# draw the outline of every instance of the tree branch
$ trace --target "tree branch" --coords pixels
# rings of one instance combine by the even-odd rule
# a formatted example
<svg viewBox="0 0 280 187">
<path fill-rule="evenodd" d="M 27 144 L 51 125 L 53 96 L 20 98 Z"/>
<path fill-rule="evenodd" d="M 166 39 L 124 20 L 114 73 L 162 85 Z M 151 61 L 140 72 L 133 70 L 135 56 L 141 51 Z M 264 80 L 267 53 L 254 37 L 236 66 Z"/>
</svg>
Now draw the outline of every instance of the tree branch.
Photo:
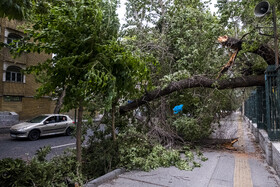
<svg viewBox="0 0 280 187">
<path fill-rule="evenodd" d="M 271 48 L 266 44 L 261 44 L 257 49 L 253 51 L 249 51 L 249 52 L 256 54 L 260 56 L 265 60 L 268 65 L 274 65 L 275 63 L 275 53 L 273 49 Z M 228 47 L 234 50 L 238 50 L 238 51 L 242 50 L 242 44 L 244 41 L 234 38 L 230 37 L 225 35 L 226 36 L 221 36 L 218 38 L 218 42 L 222 44 L 223 46 Z"/>
<path fill-rule="evenodd" d="M 264 75 L 259 75 L 257 76 L 250 76 L 234 78 L 223 80 L 210 79 L 206 77 L 200 76 L 195 76 L 191 78 L 178 81 L 174 82 L 171 82 L 166 88 L 162 89 L 157 89 L 146 93 L 145 95 L 138 99 L 130 103 L 120 107 L 120 113 L 123 114 L 129 111 L 137 108 L 140 106 L 158 98 L 183 89 L 200 87 L 207 88 L 227 89 L 230 88 L 246 87 L 259 86 L 264 86 L 265 82 L 264 77 Z"/>
</svg>

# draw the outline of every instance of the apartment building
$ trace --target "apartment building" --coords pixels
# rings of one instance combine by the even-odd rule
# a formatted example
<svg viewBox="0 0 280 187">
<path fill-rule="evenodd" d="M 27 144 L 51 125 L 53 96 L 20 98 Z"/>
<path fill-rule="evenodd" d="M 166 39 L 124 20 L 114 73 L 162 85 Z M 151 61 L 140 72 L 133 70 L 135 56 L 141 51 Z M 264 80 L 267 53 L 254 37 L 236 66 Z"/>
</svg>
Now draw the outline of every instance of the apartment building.
<svg viewBox="0 0 280 187">
<path fill-rule="evenodd" d="M 19 58 L 13 59 L 8 49 L 4 47 L 0 51 L 0 111 L 6 111 L 15 112 L 19 114 L 20 121 L 21 120 L 27 119 L 43 113 L 52 113 L 54 108 L 54 102 L 48 97 L 44 97 L 37 99 L 34 98 L 36 90 L 39 86 L 35 79 L 33 75 L 24 74 L 22 70 L 26 69 L 28 66 L 37 64 L 38 62 L 42 62 L 51 57 L 50 55 L 44 54 L 22 54 Z M 22 37 L 24 33 L 18 30 L 18 26 L 22 24 L 22 22 L 13 20 L 9 20 L 4 18 L 0 19 L 0 41 L 2 42 L 9 43 Z"/>
</svg>

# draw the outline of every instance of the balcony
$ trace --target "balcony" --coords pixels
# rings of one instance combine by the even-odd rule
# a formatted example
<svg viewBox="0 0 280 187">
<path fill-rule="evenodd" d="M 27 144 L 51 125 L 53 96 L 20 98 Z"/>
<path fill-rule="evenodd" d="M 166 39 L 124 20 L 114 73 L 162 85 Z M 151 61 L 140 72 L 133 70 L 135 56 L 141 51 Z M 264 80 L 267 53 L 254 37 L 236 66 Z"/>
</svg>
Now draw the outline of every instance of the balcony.
<svg viewBox="0 0 280 187">
<path fill-rule="evenodd" d="M 19 57 L 15 59 L 14 59 L 10 53 L 8 48 L 4 47 L 5 48 L 2 48 L 3 59 L 5 61 L 16 63 L 23 64 L 27 64 L 27 54 L 24 53 Z"/>
<path fill-rule="evenodd" d="M 3 82 L 3 95 L 12 95 L 23 96 L 25 91 L 25 85 L 24 83 L 10 82 Z"/>
</svg>

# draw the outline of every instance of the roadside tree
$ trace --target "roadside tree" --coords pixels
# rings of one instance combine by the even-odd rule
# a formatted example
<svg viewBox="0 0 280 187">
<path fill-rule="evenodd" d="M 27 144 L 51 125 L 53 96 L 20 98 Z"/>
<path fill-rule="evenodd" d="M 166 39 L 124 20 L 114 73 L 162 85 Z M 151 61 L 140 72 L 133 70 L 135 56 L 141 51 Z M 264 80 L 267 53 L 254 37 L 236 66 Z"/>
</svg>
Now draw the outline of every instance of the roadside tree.
<svg viewBox="0 0 280 187">
<path fill-rule="evenodd" d="M 25 34 L 20 46 L 10 44 L 11 51 L 15 56 L 24 53 L 42 53 L 53 54 L 53 58 L 46 61 L 35 66 L 28 67 L 27 72 L 36 75 L 37 79 L 41 84 L 41 87 L 37 90 L 38 96 L 50 95 L 60 98 L 60 106 L 63 101 L 64 110 L 78 109 L 77 136 L 76 134 L 77 161 L 81 164 L 81 133 L 82 119 L 84 108 L 90 105 L 97 98 L 102 98 L 103 103 L 99 108 L 105 108 L 108 112 L 111 108 L 114 114 L 116 104 L 120 98 L 134 94 L 140 90 L 136 89 L 135 85 L 145 80 L 148 72 L 143 59 L 138 56 L 136 52 L 132 52 L 118 41 L 118 32 L 119 24 L 116 12 L 117 1 L 110 1 L 92 0 L 84 1 L 80 0 L 58 1 L 53 1 L 33 2 L 29 20 L 24 26 Z"/>
</svg>

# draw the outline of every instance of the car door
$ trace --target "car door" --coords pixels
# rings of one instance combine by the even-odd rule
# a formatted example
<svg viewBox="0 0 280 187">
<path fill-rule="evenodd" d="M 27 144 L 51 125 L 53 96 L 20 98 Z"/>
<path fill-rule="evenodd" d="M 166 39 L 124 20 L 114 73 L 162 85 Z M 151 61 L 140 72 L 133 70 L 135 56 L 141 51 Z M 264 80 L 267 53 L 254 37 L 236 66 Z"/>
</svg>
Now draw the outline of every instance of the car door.
<svg viewBox="0 0 280 187">
<path fill-rule="evenodd" d="M 58 133 L 62 133 L 65 132 L 66 128 L 68 127 L 68 123 L 67 118 L 66 116 L 56 116 L 57 131 Z"/>
<path fill-rule="evenodd" d="M 55 116 L 52 116 L 48 118 L 44 121 L 44 123 L 41 128 L 41 134 L 44 135 L 52 134 L 57 133 L 57 126 Z"/>
</svg>

